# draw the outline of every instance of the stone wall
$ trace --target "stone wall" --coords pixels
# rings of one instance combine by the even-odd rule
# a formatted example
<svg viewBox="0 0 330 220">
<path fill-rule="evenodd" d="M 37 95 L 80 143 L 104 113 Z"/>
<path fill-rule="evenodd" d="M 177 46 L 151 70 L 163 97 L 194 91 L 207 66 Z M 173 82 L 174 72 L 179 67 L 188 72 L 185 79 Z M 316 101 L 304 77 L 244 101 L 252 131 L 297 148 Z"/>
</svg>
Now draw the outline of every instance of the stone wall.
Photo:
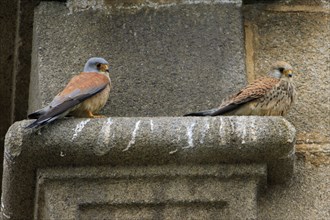
<svg viewBox="0 0 330 220">
<path fill-rule="evenodd" d="M 215 107 L 224 96 L 245 84 L 245 59 L 243 26 L 240 1 L 233 1 L 233 3 L 199 4 L 184 3 L 144 4 L 133 3 L 122 6 L 105 3 L 93 8 L 78 7 L 75 3 L 80 1 L 69 1 L 68 4 L 53 2 L 43 2 L 35 9 L 33 58 L 29 105 L 30 111 L 35 110 L 49 102 L 67 82 L 72 76 L 82 70 L 84 64 L 90 56 L 100 56 L 110 60 L 112 67 L 110 75 L 113 86 L 109 102 L 102 112 L 109 116 L 179 116 L 194 110 L 205 108 Z"/>
<path fill-rule="evenodd" d="M 329 55 L 330 51 L 329 4 L 322 1 L 292 1 L 292 3 L 270 5 L 266 4 L 252 5 L 245 6 L 244 15 L 245 19 L 247 54 L 247 60 L 248 78 L 251 80 L 257 76 L 268 67 L 269 63 L 273 60 L 278 59 L 286 60 L 292 64 L 296 69 L 295 79 L 298 92 L 298 100 L 294 108 L 287 117 L 296 127 L 298 132 L 297 137 L 297 154 L 305 157 L 306 160 L 315 165 L 330 165 L 330 159 L 329 155 L 330 121 L 329 113 L 330 109 L 330 83 L 329 68 L 330 64 Z"/>
<path fill-rule="evenodd" d="M 284 187 L 270 187 L 267 193 L 260 200 L 262 208 L 260 214 L 260 219 L 325 219 L 330 217 L 330 194 L 328 188 L 330 177 L 330 99 L 330 77 L 329 72 L 330 62 L 329 58 L 330 50 L 330 38 L 329 17 L 330 3 L 325 1 L 279 1 L 275 4 L 249 4 L 244 6 L 245 37 L 247 74 L 249 82 L 266 71 L 270 63 L 274 60 L 286 60 L 296 68 L 295 80 L 298 92 L 298 100 L 294 108 L 286 118 L 295 125 L 297 132 L 296 154 L 299 158 L 296 167 L 296 173 L 293 181 Z"/>
</svg>

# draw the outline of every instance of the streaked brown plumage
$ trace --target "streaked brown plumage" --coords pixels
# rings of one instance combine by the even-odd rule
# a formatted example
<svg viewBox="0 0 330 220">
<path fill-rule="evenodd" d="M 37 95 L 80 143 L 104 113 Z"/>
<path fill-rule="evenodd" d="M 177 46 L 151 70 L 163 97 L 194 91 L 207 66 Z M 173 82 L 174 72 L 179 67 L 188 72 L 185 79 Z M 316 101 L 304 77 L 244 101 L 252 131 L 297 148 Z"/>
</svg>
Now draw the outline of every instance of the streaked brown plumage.
<svg viewBox="0 0 330 220">
<path fill-rule="evenodd" d="M 296 94 L 294 85 L 292 81 L 292 66 L 283 61 L 277 61 L 272 67 L 269 76 L 260 78 L 256 80 L 235 94 L 223 100 L 221 104 L 218 108 L 199 112 L 186 114 L 185 116 L 206 116 L 229 115 L 249 115 L 272 116 L 285 116 L 294 102 Z"/>
<path fill-rule="evenodd" d="M 67 85 L 53 100 L 49 105 L 39 110 L 28 115 L 29 119 L 38 119 L 26 127 L 29 128 L 36 128 L 41 127 L 55 120 L 66 116 L 85 117 L 94 118 L 103 116 L 94 115 L 94 113 L 99 111 L 106 103 L 108 99 L 110 90 L 110 81 L 108 67 L 108 62 L 102 58 L 93 57 L 89 59 L 85 65 L 84 69 L 85 70 L 78 75 L 73 77 Z"/>
</svg>

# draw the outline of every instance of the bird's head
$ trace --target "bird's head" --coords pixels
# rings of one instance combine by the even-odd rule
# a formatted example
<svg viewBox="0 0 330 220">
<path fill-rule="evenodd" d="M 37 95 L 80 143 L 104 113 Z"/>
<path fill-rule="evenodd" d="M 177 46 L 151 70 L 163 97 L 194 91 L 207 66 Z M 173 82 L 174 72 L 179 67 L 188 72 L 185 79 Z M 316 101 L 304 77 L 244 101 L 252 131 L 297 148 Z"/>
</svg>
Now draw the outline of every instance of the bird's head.
<svg viewBox="0 0 330 220">
<path fill-rule="evenodd" d="M 109 63 L 103 58 L 95 57 L 91 57 L 86 63 L 84 67 L 84 72 L 109 72 Z"/>
<path fill-rule="evenodd" d="M 276 61 L 271 68 L 270 75 L 273 77 L 280 79 L 291 79 L 293 76 L 293 69 L 291 65 L 286 62 L 282 61 Z"/>
</svg>

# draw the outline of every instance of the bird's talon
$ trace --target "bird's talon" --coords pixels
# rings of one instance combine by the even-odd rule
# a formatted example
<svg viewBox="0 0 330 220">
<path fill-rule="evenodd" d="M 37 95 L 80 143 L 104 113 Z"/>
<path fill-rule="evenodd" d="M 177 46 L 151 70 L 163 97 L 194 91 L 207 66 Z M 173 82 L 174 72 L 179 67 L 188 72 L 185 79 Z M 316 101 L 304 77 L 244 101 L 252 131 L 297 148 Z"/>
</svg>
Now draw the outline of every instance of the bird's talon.
<svg viewBox="0 0 330 220">
<path fill-rule="evenodd" d="M 95 119 L 96 118 L 106 118 L 106 116 L 104 115 L 93 115 Z"/>
<path fill-rule="evenodd" d="M 92 112 L 88 111 L 86 112 L 88 117 L 91 118 L 104 118 L 107 116 L 101 115 L 94 115 Z"/>
</svg>

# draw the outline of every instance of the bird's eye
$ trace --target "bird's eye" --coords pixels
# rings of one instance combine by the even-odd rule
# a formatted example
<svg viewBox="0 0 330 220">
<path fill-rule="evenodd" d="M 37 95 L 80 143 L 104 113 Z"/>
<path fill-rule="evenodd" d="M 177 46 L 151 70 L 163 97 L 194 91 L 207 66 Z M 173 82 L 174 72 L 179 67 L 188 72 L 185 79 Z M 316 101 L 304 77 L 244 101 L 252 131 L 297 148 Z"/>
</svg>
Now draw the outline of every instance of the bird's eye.
<svg viewBox="0 0 330 220">
<path fill-rule="evenodd" d="M 96 65 L 99 69 L 101 67 L 101 63 L 97 63 Z"/>
<path fill-rule="evenodd" d="M 279 70 L 282 74 L 284 70 L 284 68 L 279 68 Z"/>
</svg>

